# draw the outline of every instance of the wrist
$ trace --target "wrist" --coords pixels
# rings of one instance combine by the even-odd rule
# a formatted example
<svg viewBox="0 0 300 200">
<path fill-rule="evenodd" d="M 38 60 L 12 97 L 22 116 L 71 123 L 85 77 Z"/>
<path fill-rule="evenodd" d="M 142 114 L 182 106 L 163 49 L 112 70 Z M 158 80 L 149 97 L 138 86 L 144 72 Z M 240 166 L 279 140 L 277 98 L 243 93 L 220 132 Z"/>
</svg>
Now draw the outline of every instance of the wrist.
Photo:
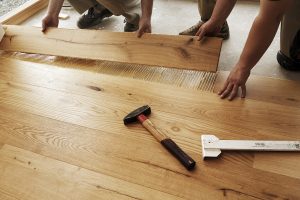
<svg viewBox="0 0 300 200">
<path fill-rule="evenodd" d="M 148 22 L 152 21 L 151 20 L 151 14 L 150 16 L 148 15 L 142 15 L 140 19 L 140 20 Z"/>
<path fill-rule="evenodd" d="M 59 13 L 52 12 L 48 12 L 46 15 L 46 17 L 53 18 L 58 18 L 59 14 Z"/>
<path fill-rule="evenodd" d="M 220 20 L 216 18 L 213 18 L 213 17 L 209 19 L 208 22 L 209 23 L 215 27 L 220 27 L 221 28 L 225 22 L 224 20 Z"/>
<path fill-rule="evenodd" d="M 235 67 L 236 67 L 236 69 L 242 72 L 246 72 L 250 73 L 250 72 L 252 68 L 251 66 L 245 63 L 239 62 L 238 62 Z"/>
</svg>

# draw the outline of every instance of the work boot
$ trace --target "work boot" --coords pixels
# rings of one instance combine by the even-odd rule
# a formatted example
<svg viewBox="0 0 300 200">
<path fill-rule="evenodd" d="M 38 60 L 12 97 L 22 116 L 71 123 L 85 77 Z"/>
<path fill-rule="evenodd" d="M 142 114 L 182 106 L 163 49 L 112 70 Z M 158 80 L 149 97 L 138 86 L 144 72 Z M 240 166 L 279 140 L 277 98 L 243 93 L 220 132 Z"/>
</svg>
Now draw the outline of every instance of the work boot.
<svg viewBox="0 0 300 200">
<path fill-rule="evenodd" d="M 181 35 L 186 35 L 195 36 L 199 29 L 204 23 L 203 21 L 199 21 L 198 23 L 183 31 L 178 34 Z"/>
<path fill-rule="evenodd" d="M 137 22 L 135 23 L 128 22 L 125 18 L 124 22 L 125 24 L 124 28 L 124 32 L 133 32 L 138 30 L 139 28 L 139 20 L 133 20 Z"/>
<path fill-rule="evenodd" d="M 100 12 L 99 12 L 94 8 L 96 7 L 91 7 L 88 11 L 88 13 L 81 16 L 77 23 L 77 25 L 80 29 L 84 29 L 92 27 L 101 23 L 103 19 L 109 17 L 113 15 L 114 14 L 107 9 L 105 9 Z"/>
<path fill-rule="evenodd" d="M 288 57 L 289 56 L 284 55 L 280 50 L 277 54 L 277 60 L 280 65 L 287 70 L 292 71 L 300 71 L 300 59 L 296 60 L 293 59 Z"/>
<path fill-rule="evenodd" d="M 227 22 L 226 20 L 222 27 L 220 31 L 216 36 L 217 37 L 223 38 L 225 40 L 229 39 L 230 35 L 229 27 Z"/>
<path fill-rule="evenodd" d="M 195 36 L 200 27 L 206 22 L 200 21 L 198 23 L 187 29 L 179 33 L 179 35 L 186 35 Z M 223 24 L 223 25 L 219 33 L 214 36 L 222 38 L 225 40 L 227 40 L 228 39 L 230 35 L 229 31 L 229 27 L 227 21 Z"/>
</svg>

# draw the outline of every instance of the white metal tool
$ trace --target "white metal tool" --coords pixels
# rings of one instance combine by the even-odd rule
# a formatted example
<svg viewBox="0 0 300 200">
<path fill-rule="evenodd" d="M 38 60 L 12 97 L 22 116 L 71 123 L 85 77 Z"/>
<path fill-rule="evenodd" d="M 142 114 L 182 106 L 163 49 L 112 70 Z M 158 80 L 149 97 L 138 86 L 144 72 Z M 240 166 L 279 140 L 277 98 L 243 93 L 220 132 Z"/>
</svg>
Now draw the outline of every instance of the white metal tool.
<svg viewBox="0 0 300 200">
<path fill-rule="evenodd" d="M 0 43 L 2 39 L 5 34 L 4 27 L 3 29 L 2 24 L 0 24 Z"/>
<path fill-rule="evenodd" d="M 220 140 L 216 136 L 212 135 L 203 135 L 201 136 L 202 148 L 202 153 L 203 159 L 210 157 L 217 157 L 221 154 L 221 150 L 234 150 L 255 151 L 300 151 L 300 141 L 275 141 L 253 140 Z"/>
</svg>

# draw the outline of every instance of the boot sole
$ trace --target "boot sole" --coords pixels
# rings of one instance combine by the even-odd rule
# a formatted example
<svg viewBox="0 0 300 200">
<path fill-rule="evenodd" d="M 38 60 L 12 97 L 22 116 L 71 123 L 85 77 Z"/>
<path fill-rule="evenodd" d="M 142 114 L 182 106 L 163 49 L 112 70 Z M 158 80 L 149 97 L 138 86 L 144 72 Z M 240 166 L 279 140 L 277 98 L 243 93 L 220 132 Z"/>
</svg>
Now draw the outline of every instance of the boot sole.
<svg viewBox="0 0 300 200">
<path fill-rule="evenodd" d="M 300 62 L 297 62 L 293 60 L 285 55 L 280 51 L 277 54 L 277 60 L 280 65 L 285 69 L 289 71 L 300 71 Z"/>
</svg>

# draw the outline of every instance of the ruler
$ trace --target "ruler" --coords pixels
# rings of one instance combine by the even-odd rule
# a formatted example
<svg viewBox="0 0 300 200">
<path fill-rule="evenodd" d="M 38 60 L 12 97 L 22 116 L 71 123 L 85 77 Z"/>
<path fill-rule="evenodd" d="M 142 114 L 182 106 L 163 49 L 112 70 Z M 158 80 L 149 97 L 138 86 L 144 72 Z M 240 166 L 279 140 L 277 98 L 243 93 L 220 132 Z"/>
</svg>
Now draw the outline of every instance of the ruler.
<svg viewBox="0 0 300 200">
<path fill-rule="evenodd" d="M 221 154 L 222 150 L 233 150 L 238 151 L 236 150 L 245 151 L 300 151 L 300 141 L 276 141 L 254 140 L 221 140 L 215 136 L 213 135 L 202 135 L 201 137 L 202 147 L 202 151 L 203 159 L 207 158 L 208 157 L 217 157 Z"/>
</svg>

